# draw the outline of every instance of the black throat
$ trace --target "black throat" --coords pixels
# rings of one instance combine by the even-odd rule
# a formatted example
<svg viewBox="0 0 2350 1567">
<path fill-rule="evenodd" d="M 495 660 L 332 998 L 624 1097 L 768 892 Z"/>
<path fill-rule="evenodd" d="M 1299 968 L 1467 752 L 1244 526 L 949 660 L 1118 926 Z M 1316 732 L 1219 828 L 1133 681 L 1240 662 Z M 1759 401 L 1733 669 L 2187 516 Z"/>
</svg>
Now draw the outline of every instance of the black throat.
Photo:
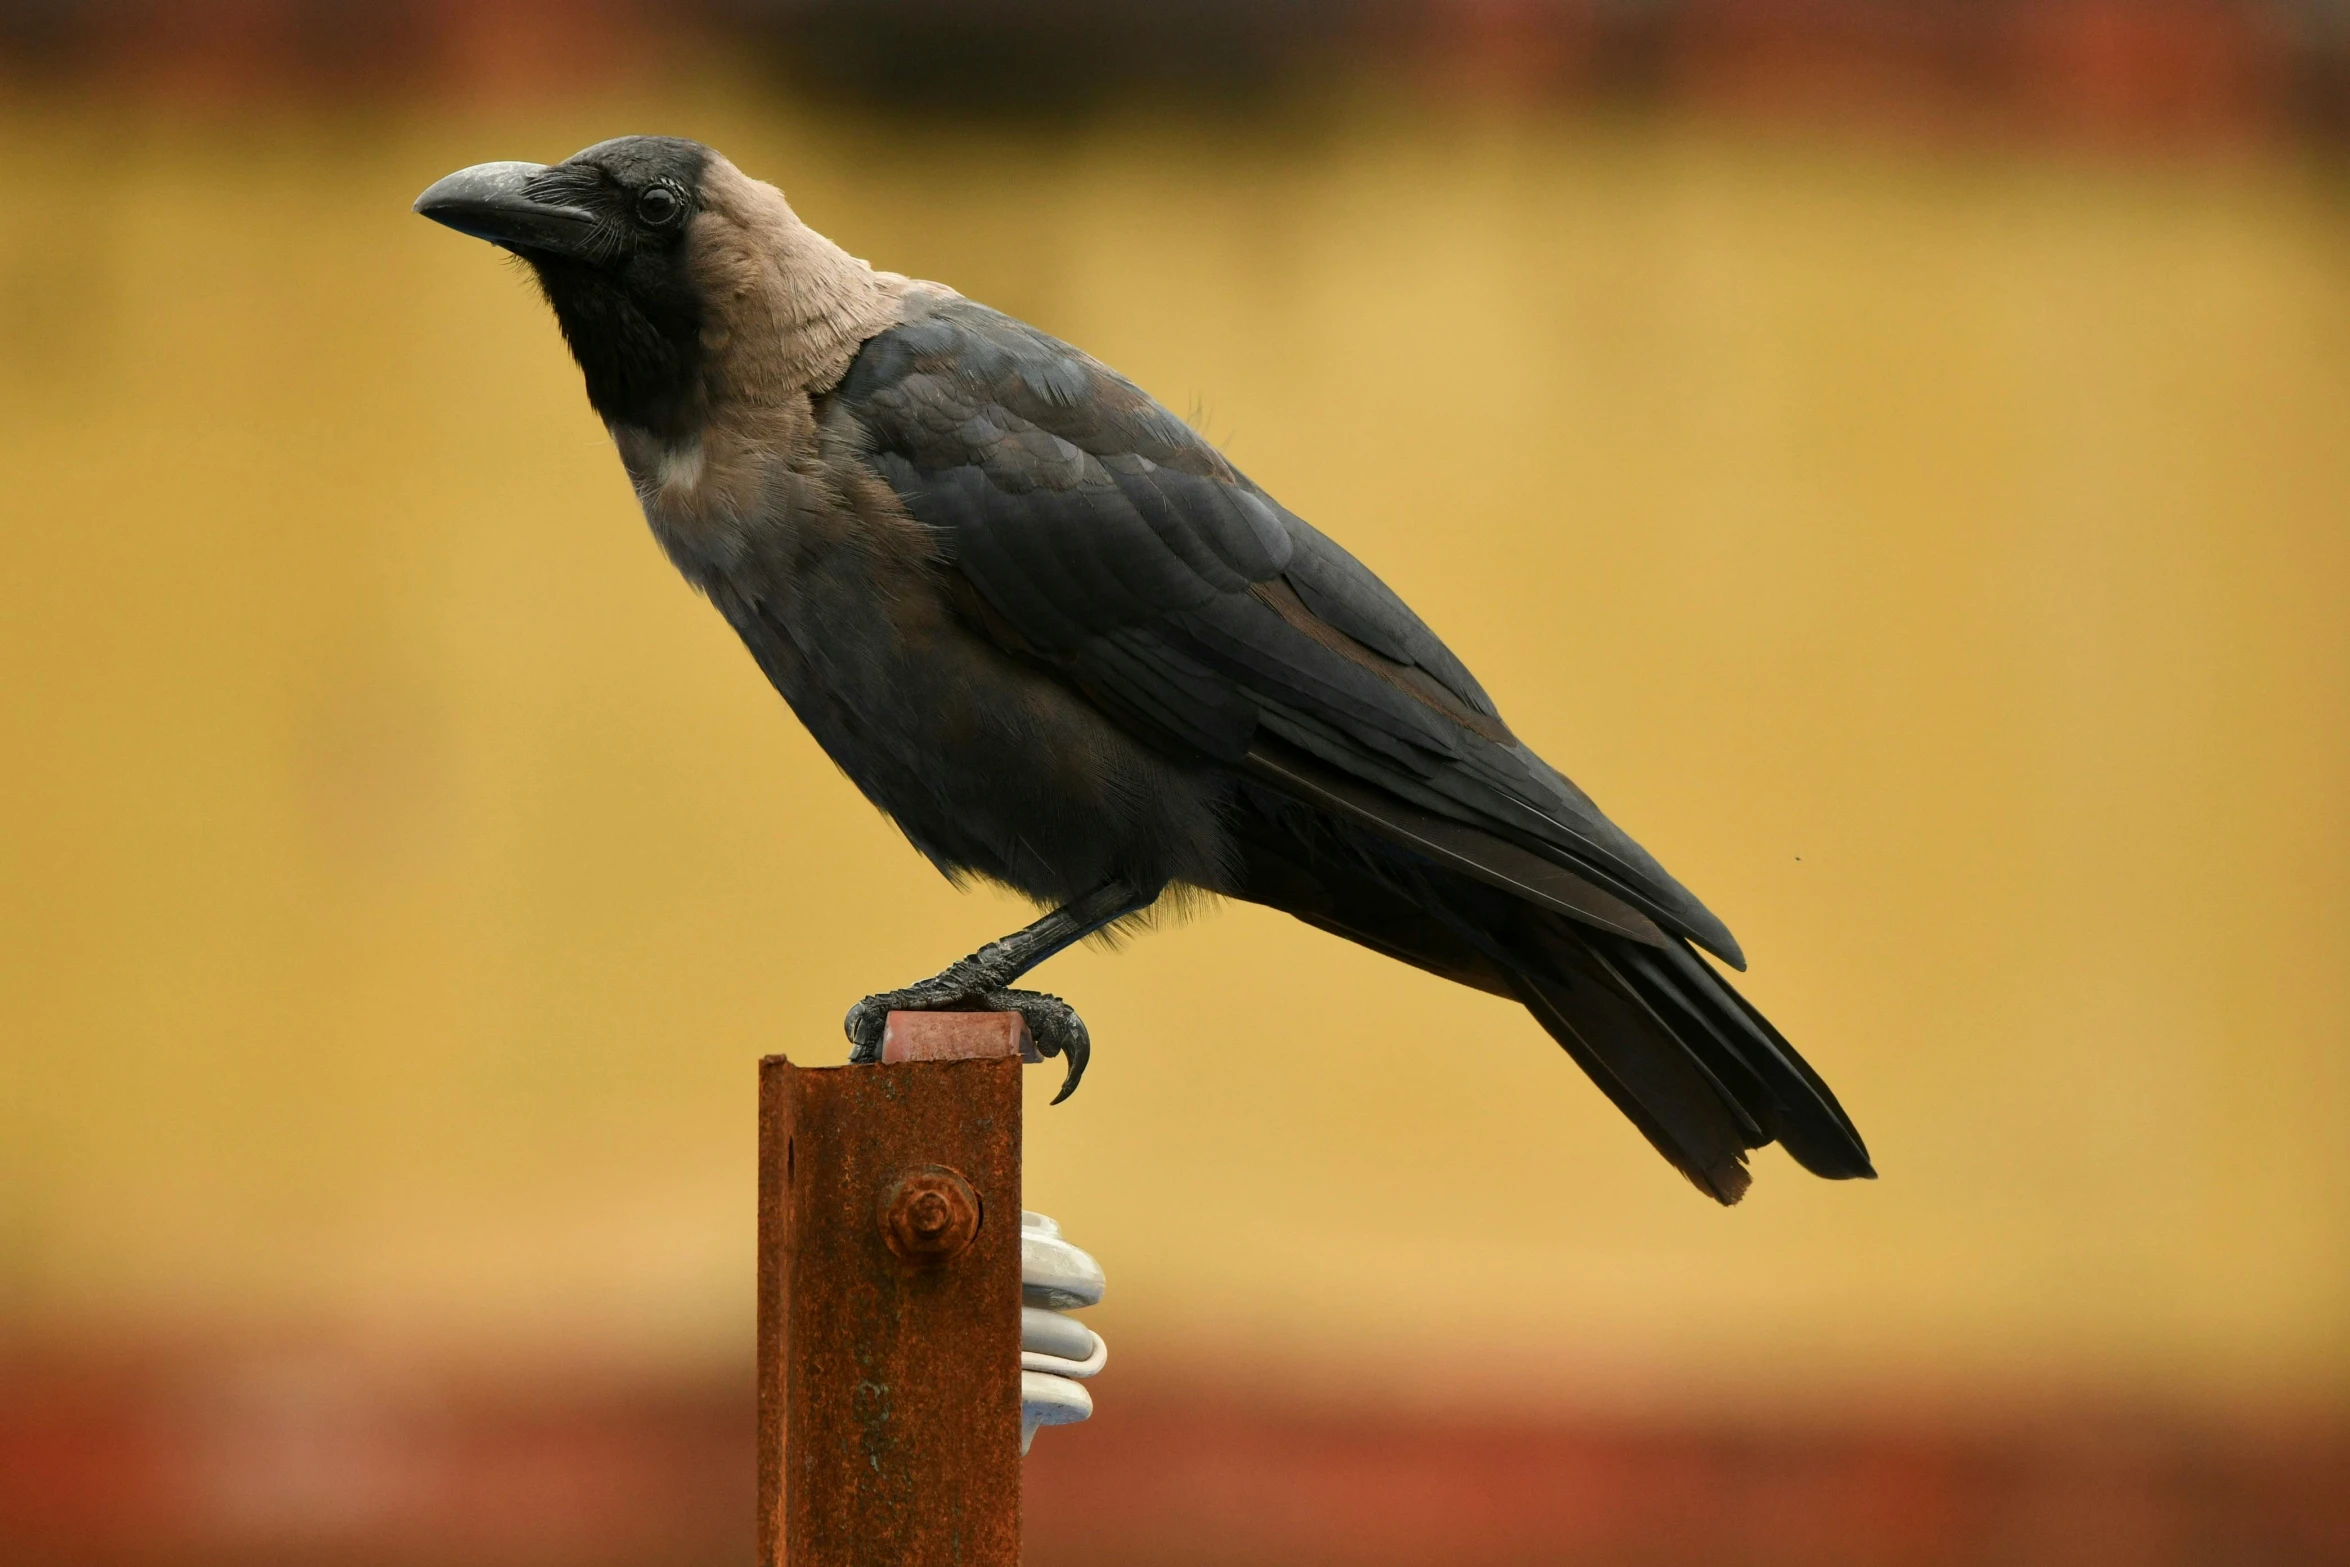
<svg viewBox="0 0 2350 1567">
<path fill-rule="evenodd" d="M 528 256 L 583 377 L 588 398 L 602 420 L 641 427 L 665 437 L 684 437 L 700 424 L 703 397 L 700 301 L 686 276 L 682 248 L 668 255 L 636 257 L 617 271 L 559 255 Z"/>
<path fill-rule="evenodd" d="M 705 311 L 691 261 L 693 218 L 710 153 L 697 143 L 669 137 L 631 136 L 600 143 L 537 175 L 532 182 L 534 196 L 592 214 L 596 225 L 574 252 L 525 251 L 583 375 L 590 402 L 607 423 L 626 423 L 669 438 L 686 435 L 699 425 L 703 402 L 701 337 Z M 665 198 L 647 206 L 648 195 Z"/>
</svg>

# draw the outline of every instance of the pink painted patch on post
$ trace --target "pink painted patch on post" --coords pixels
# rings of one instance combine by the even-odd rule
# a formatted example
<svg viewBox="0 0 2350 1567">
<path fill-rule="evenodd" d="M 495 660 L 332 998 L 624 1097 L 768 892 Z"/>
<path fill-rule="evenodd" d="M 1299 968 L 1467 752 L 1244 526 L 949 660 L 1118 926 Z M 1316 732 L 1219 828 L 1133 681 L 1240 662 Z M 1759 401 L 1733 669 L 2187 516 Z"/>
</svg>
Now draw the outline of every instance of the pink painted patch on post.
<svg viewBox="0 0 2350 1567">
<path fill-rule="evenodd" d="M 940 1060 L 1015 1058 L 1031 1063 L 1042 1061 L 1023 1016 L 1013 1012 L 964 1013 L 892 1011 L 886 1021 L 882 1058 L 884 1064 Z"/>
</svg>

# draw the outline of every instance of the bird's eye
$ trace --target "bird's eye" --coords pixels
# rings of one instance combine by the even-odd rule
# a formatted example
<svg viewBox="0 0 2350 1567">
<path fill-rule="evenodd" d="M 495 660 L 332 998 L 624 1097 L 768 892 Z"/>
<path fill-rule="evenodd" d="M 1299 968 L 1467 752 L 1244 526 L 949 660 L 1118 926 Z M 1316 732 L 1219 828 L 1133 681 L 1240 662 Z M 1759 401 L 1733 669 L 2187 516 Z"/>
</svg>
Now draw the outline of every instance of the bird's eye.
<svg viewBox="0 0 2350 1567">
<path fill-rule="evenodd" d="M 654 185 L 643 191 L 637 201 L 638 216 L 649 224 L 664 225 L 674 220 L 682 209 L 683 203 L 677 194 L 666 186 Z"/>
</svg>

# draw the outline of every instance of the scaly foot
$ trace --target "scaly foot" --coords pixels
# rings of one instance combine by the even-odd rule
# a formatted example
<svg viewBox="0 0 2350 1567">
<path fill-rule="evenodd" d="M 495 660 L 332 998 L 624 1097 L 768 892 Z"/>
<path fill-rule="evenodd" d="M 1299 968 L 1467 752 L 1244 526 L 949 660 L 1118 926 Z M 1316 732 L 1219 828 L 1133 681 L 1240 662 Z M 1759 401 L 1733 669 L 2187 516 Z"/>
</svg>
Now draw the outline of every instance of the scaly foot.
<svg viewBox="0 0 2350 1567">
<path fill-rule="evenodd" d="M 977 990 L 953 969 L 905 989 L 866 996 L 850 1009 L 843 1024 L 853 1047 L 851 1061 L 861 1063 L 880 1062 L 888 1014 L 893 1011 L 1013 1011 L 1023 1016 L 1040 1055 L 1065 1059 L 1065 1080 L 1052 1102 L 1058 1104 L 1075 1092 L 1090 1060 L 1090 1036 L 1085 1024 L 1070 1005 L 1057 996 L 1035 991 L 1011 989 Z"/>
</svg>

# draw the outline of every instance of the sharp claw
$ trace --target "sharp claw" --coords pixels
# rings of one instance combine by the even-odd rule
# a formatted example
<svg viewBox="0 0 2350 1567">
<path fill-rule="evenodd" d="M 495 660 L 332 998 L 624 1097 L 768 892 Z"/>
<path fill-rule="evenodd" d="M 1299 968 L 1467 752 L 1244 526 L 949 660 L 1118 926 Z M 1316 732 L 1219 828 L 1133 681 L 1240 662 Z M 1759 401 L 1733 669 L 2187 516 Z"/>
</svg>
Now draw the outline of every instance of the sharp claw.
<svg viewBox="0 0 2350 1567">
<path fill-rule="evenodd" d="M 1077 1090 L 1089 1063 L 1090 1047 L 1089 1037 L 1081 1021 L 1075 1020 L 1073 1013 L 1071 1019 L 1075 1026 L 1075 1033 L 1064 1042 L 1065 1076 L 1063 1084 L 1050 1103 L 1055 1106 L 1067 1099 Z"/>
</svg>

